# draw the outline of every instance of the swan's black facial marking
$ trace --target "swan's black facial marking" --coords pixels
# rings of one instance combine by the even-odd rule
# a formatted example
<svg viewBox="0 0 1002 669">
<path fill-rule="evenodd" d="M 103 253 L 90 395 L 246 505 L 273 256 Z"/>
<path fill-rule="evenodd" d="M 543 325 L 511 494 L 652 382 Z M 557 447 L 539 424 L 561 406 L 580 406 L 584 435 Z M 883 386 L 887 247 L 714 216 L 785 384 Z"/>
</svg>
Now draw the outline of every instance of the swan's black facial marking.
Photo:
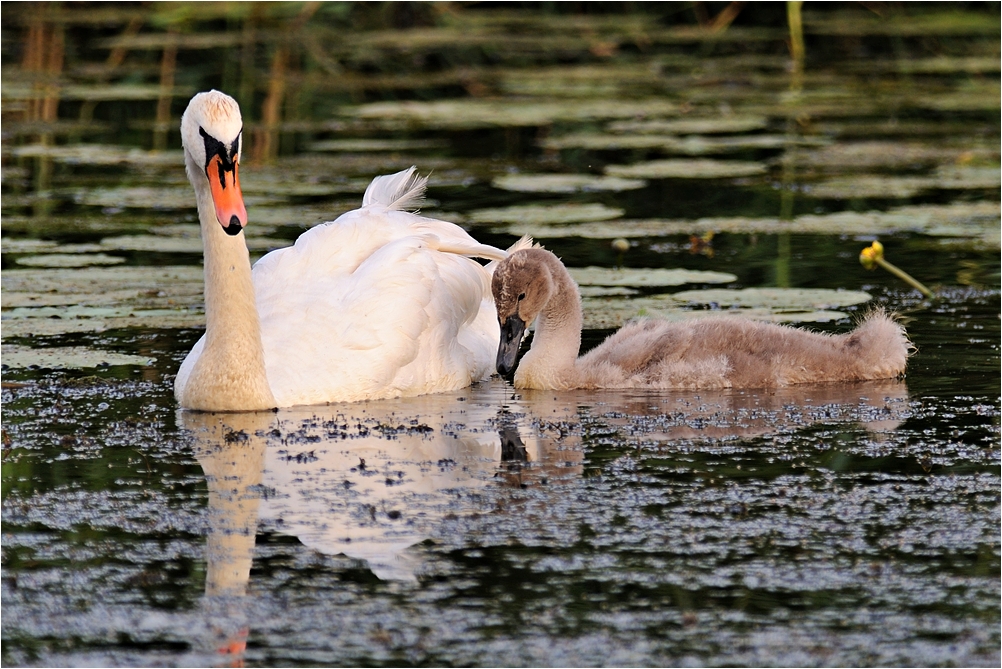
<svg viewBox="0 0 1002 669">
<path fill-rule="evenodd" d="M 235 139 L 228 147 L 205 131 L 202 127 L 199 127 L 199 133 L 203 138 L 205 146 L 205 169 L 208 177 L 208 169 L 212 159 L 218 156 L 220 160 L 220 168 L 218 172 L 221 188 L 226 189 L 225 176 L 226 172 L 234 172 L 236 168 L 236 158 L 240 150 L 242 137 L 242 128 Z"/>
</svg>

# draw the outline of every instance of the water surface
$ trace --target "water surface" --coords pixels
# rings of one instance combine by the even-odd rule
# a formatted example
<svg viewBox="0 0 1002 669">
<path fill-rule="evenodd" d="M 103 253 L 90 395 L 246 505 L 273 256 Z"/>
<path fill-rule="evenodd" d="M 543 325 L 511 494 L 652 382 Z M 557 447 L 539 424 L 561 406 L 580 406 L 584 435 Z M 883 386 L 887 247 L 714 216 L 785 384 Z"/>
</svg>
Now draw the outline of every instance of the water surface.
<svg viewBox="0 0 1002 669">
<path fill-rule="evenodd" d="M 786 19 L 755 8 L 713 38 L 688 15 L 571 14 L 467 8 L 434 15 L 376 18 L 410 28 L 375 30 L 378 20 L 333 3 L 314 11 L 295 5 L 223 16 L 174 13 L 162 6 L 130 33 L 132 15 L 72 15 L 56 118 L 31 108 L 33 75 L 21 44 L 34 23 L 4 4 L 3 273 L 3 659 L 10 666 L 222 665 L 999 665 L 999 13 L 909 8 L 881 18 L 858 5 L 804 15 L 807 55 L 801 80 L 786 48 Z M 855 318 L 878 306 L 899 313 L 916 347 L 905 379 L 763 391 L 677 392 L 517 392 L 497 378 L 453 394 L 222 417 L 179 411 L 171 393 L 176 368 L 204 328 L 198 226 L 174 128 L 191 92 L 213 86 L 233 92 L 244 106 L 248 152 L 242 169 L 252 255 L 290 243 L 305 228 L 356 207 L 371 177 L 415 165 L 432 176 L 424 213 L 460 223 L 482 242 L 504 246 L 531 232 L 576 271 L 586 297 L 586 349 L 633 315 L 692 318 L 725 310 L 829 332 L 847 332 Z M 266 116 L 278 41 L 264 30 L 240 57 L 228 49 L 265 25 L 301 29 L 286 62 L 283 112 Z M 930 301 L 888 274 L 864 270 L 857 254 L 879 237 L 890 260 L 937 290 Z M 155 116 L 171 42 L 176 45 L 176 92 L 166 96 L 169 123 L 158 131 Z M 717 291 L 765 288 L 771 296 L 725 304 Z M 116 45 L 125 49 L 121 67 L 106 60 Z"/>
</svg>

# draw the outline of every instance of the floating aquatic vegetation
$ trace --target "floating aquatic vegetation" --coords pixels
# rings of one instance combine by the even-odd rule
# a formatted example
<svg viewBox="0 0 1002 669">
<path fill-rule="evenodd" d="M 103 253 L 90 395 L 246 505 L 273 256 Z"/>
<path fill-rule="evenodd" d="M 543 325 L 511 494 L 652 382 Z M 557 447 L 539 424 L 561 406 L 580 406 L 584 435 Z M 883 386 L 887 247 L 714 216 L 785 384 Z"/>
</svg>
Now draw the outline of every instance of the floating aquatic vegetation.
<svg viewBox="0 0 1002 669">
<path fill-rule="evenodd" d="M 867 292 L 810 288 L 758 288 L 732 289 L 716 288 L 710 289 L 684 291 L 670 295 L 676 302 L 709 305 L 713 304 L 725 307 L 765 307 L 775 310 L 829 309 L 856 305 L 870 300 L 871 296 Z"/>
<path fill-rule="evenodd" d="M 933 57 L 925 58 L 905 58 L 888 61 L 877 59 L 869 59 L 855 63 L 846 63 L 843 67 L 848 71 L 856 71 L 868 74 L 878 71 L 895 72 L 907 74 L 954 74 L 958 73 L 981 74 L 999 72 L 1000 68 L 999 59 L 992 56 L 951 56 L 942 54 Z"/>
<path fill-rule="evenodd" d="M 415 125 L 428 128 L 470 128 L 500 126 L 534 126 L 549 125 L 558 121 L 581 121 L 668 115 L 676 111 L 675 103 L 662 99 L 620 100 L 575 100 L 547 102 L 510 99 L 502 100 L 465 99 L 428 102 L 405 101 L 397 102 L 378 102 L 340 110 L 343 114 L 384 125 L 397 126 Z"/>
<path fill-rule="evenodd" d="M 580 285 L 602 286 L 649 287 L 675 286 L 693 283 L 729 283 L 737 280 L 736 276 L 730 273 L 679 268 L 632 268 L 612 269 L 592 266 L 583 268 L 567 268 L 573 279 Z"/>
<path fill-rule="evenodd" d="M 734 115 L 714 118 L 693 118 L 614 121 L 607 126 L 610 131 L 616 133 L 668 135 L 740 134 L 766 128 L 769 120 L 764 116 L 744 116 Z"/>
<path fill-rule="evenodd" d="M 627 296 L 636 295 L 639 291 L 624 287 L 609 287 L 586 285 L 579 285 L 579 294 L 583 297 Z"/>
<path fill-rule="evenodd" d="M 618 192 L 643 188 L 646 184 L 644 180 L 582 174 L 509 174 L 495 178 L 492 182 L 492 186 L 504 190 L 518 192 L 567 193 L 601 191 Z"/>
<path fill-rule="evenodd" d="M 722 161 L 706 159 L 683 160 L 679 159 L 670 159 L 647 162 L 630 165 L 608 165 L 605 170 L 607 174 L 620 177 L 658 179 L 715 179 L 759 175 L 767 171 L 766 166 L 760 163 L 748 161 Z"/>
<path fill-rule="evenodd" d="M 146 186 L 97 188 L 79 191 L 74 196 L 76 203 L 92 206 L 115 208 L 175 210 L 184 209 L 195 209 L 195 197 L 190 185 L 164 187 Z M 257 195 L 244 193 L 244 202 L 249 207 L 277 202 L 282 200 L 274 195 Z M 240 182 L 243 186 L 243 176 Z"/>
<path fill-rule="evenodd" d="M 798 168 L 807 167 L 826 170 L 849 171 L 864 171 L 879 168 L 898 168 L 910 169 L 956 163 L 960 161 L 977 161 L 995 164 L 999 163 L 999 150 L 979 147 L 962 147 L 946 145 L 930 145 L 911 142 L 870 141 L 850 143 L 837 143 L 815 150 L 798 153 L 796 160 Z"/>
<path fill-rule="evenodd" d="M 40 270 L 9 270 L 0 274 L 0 284 L 5 295 L 7 291 L 36 293 L 55 292 L 70 294 L 101 292 L 122 289 L 132 289 L 138 291 L 151 291 L 155 294 L 163 290 L 177 291 L 181 287 L 194 286 L 195 292 L 201 292 L 203 273 L 201 266 L 129 266 L 122 267 Z M 191 290 L 185 288 L 180 294 L 191 294 Z"/>
<path fill-rule="evenodd" d="M 166 253 L 186 253 L 199 254 L 203 253 L 203 246 L 200 236 L 190 236 L 140 235 L 127 235 L 101 239 L 101 246 L 106 249 Z M 254 236 L 247 236 L 245 240 L 249 249 L 253 251 L 269 250 L 289 246 L 290 242 L 286 240 Z"/>
<path fill-rule="evenodd" d="M 307 197 L 326 196 L 344 193 L 363 193 L 371 180 L 365 179 L 336 179 L 320 178 L 316 173 L 304 173 L 299 170 L 286 170 L 281 167 L 259 167 L 241 171 L 241 187 L 247 204 L 265 204 L 277 202 L 290 197 Z"/>
<path fill-rule="evenodd" d="M 118 365 L 132 365 L 145 366 L 153 364 L 155 359 L 148 357 L 124 354 L 83 347 L 68 347 L 34 348 L 15 345 L 3 344 L 2 349 L 3 366 L 13 368 L 26 368 L 31 366 L 56 369 L 89 368 Z"/>
<path fill-rule="evenodd" d="M 76 269 L 45 269 L 5 270 L 0 277 L 3 299 L 3 338 L 56 334 L 128 327 L 194 327 L 204 325 L 203 271 L 200 266 L 119 266 L 115 267 L 87 267 Z"/>
<path fill-rule="evenodd" d="M 48 236 L 76 235 L 82 233 L 118 234 L 127 232 L 144 231 L 164 222 L 155 211 L 135 210 L 136 216 L 82 215 L 78 213 L 71 215 L 55 215 L 21 216 L 4 213 L 2 224 L 4 234 L 15 234 L 29 236 L 35 236 L 43 233 Z M 3 204 L 8 205 L 6 196 Z M 191 210 L 194 212 L 194 203 Z"/>
<path fill-rule="evenodd" d="M 118 256 L 111 256 L 101 253 L 52 253 L 48 254 L 31 255 L 18 258 L 16 262 L 21 265 L 36 267 L 62 267 L 66 268 L 73 267 L 82 267 L 90 265 L 112 265 L 124 263 L 126 259 Z"/>
<path fill-rule="evenodd" d="M 856 212 L 846 211 L 829 214 L 808 214 L 787 221 L 777 218 L 713 217 L 689 220 L 653 219 L 628 219 L 607 223 L 599 221 L 579 223 L 573 226 L 545 223 L 516 222 L 494 228 L 495 232 L 519 236 L 527 234 L 539 239 L 569 237 L 605 239 L 701 234 L 705 232 L 747 234 L 775 234 L 784 232 L 802 234 L 880 235 L 908 231 L 940 236 L 953 236 L 980 241 L 984 245 L 994 248 L 999 246 L 1000 229 L 998 223 L 1000 213 L 999 204 L 992 202 L 960 202 L 946 205 L 918 205 L 895 208 L 887 211 Z"/>
<path fill-rule="evenodd" d="M 498 79 L 498 87 L 506 94 L 511 95 L 544 97 L 550 99 L 557 97 L 576 97 L 580 98 L 615 97 L 627 94 L 635 97 L 640 90 L 651 93 L 665 90 L 666 83 L 657 66 L 639 67 L 635 64 L 602 63 L 594 64 L 532 68 L 504 69 L 493 73 Z"/>
<path fill-rule="evenodd" d="M 64 145 L 50 145 L 34 144 L 10 148 L 10 153 L 15 157 L 21 158 L 32 157 L 43 157 L 67 164 L 106 165 L 121 164 L 134 164 L 184 167 L 183 151 L 149 151 L 115 145 L 82 144 Z"/>
<path fill-rule="evenodd" d="M 817 35 L 834 35 L 863 36 L 869 35 L 920 36 L 976 35 L 993 34 L 997 31 L 997 22 L 985 20 L 985 17 L 974 12 L 946 10 L 925 12 L 914 14 L 896 14 L 892 20 L 870 13 L 841 11 L 836 13 L 823 13 L 804 12 L 806 32 Z"/>
<path fill-rule="evenodd" d="M 475 210 L 469 213 L 469 220 L 479 223 L 493 223 L 516 222 L 526 225 L 542 224 L 547 225 L 609 220 L 621 217 L 624 213 L 622 209 L 608 207 L 599 203 L 587 204 L 525 205 Z"/>
<path fill-rule="evenodd" d="M 932 176 L 849 175 L 835 178 L 806 186 L 804 191 L 812 197 L 830 199 L 878 198 L 910 198 L 924 191 L 939 189 L 960 190 L 989 188 L 998 189 L 1002 184 L 1002 174 L 998 167 L 976 167 L 945 165 L 939 167 Z"/>
<path fill-rule="evenodd" d="M 286 226 L 298 227 L 306 229 L 322 223 L 334 220 L 343 213 L 359 206 L 360 198 L 349 202 L 343 201 L 280 206 L 264 206 L 248 209 L 248 229 L 261 227 L 262 231 L 277 227 Z"/>
<path fill-rule="evenodd" d="M 309 145 L 307 150 L 319 152 L 393 152 L 417 150 L 446 147 L 448 144 L 444 140 L 424 139 L 337 139 L 313 142 Z"/>
<path fill-rule="evenodd" d="M 619 327 L 632 318 L 649 317 L 677 320 L 735 315 L 773 322 L 826 322 L 848 318 L 847 314 L 834 309 L 860 304 L 872 298 L 866 292 L 822 289 L 788 288 L 749 288 L 740 290 L 730 289 L 707 289 L 684 291 L 676 293 L 631 297 L 583 295 L 584 325 L 585 329 L 606 329 Z M 714 305 L 714 309 L 693 309 L 692 305 Z"/>
<path fill-rule="evenodd" d="M 576 148 L 592 150 L 610 150 L 643 149 L 658 150 L 665 153 L 685 155 L 707 155 L 741 151 L 784 148 L 788 146 L 821 146 L 831 143 L 828 139 L 780 135 L 751 135 L 727 137 L 705 137 L 694 135 L 683 137 L 664 135 L 625 135 L 583 132 L 547 138 L 540 143 L 544 148 L 557 150 Z"/>
<path fill-rule="evenodd" d="M 650 135 L 624 135 L 589 132 L 582 132 L 558 136 L 548 137 L 541 141 L 540 145 L 544 148 L 552 150 L 578 149 L 595 150 L 602 150 L 673 149 L 681 144 L 681 140 L 674 136 Z"/>
<path fill-rule="evenodd" d="M 752 319 L 780 323 L 830 322 L 848 318 L 848 314 L 839 311 L 820 309 L 792 309 L 776 310 L 766 307 L 748 307 L 737 309 L 719 310 L 693 309 L 682 306 L 668 294 L 633 298 L 597 297 L 583 296 L 582 303 L 585 329 L 612 329 L 620 327 L 632 319 L 645 317 L 669 320 L 682 320 L 719 317 L 725 315 L 738 315 Z"/>
<path fill-rule="evenodd" d="M 982 167 L 959 165 L 942 165 L 935 169 L 933 187 L 945 189 L 976 189 L 980 188 L 997 189 L 1002 185 L 1002 172 L 999 165 Z"/>
<path fill-rule="evenodd" d="M 18 238 L 4 237 L 0 239 L 0 250 L 4 253 L 36 253 L 54 250 L 58 246 L 58 242 L 48 240 L 44 240 L 29 238 Z"/>
</svg>

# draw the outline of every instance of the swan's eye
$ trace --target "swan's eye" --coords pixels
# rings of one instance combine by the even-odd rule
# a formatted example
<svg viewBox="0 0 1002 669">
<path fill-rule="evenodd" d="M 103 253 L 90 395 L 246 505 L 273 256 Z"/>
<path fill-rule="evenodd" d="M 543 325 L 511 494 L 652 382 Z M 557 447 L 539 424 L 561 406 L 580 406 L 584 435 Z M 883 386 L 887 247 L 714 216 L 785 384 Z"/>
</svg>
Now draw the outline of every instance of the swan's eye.
<svg viewBox="0 0 1002 669">
<path fill-rule="evenodd" d="M 524 292 L 519 294 L 517 299 L 518 301 L 522 301 L 526 296 L 526 295 Z"/>
</svg>

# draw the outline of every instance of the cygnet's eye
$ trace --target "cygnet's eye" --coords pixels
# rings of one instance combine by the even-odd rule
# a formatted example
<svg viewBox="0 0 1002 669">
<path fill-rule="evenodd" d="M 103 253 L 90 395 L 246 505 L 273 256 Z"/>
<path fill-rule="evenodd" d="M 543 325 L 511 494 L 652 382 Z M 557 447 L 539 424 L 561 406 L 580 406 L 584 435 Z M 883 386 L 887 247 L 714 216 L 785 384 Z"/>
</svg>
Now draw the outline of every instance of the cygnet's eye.
<svg viewBox="0 0 1002 669">
<path fill-rule="evenodd" d="M 527 295 L 523 292 L 518 295 L 518 301 L 522 301 L 526 296 Z"/>
</svg>

